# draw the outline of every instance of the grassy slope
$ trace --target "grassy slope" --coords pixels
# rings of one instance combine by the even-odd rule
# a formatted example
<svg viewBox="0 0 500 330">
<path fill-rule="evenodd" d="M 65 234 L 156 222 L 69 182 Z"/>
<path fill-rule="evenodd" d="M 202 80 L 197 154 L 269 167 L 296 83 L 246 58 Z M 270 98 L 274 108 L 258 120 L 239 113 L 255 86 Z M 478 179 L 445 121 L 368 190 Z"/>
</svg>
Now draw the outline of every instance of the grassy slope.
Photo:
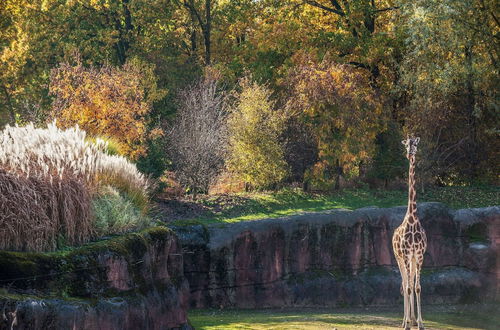
<svg viewBox="0 0 500 330">
<path fill-rule="evenodd" d="M 219 329 L 345 329 L 399 329 L 400 322 L 402 322 L 402 312 L 393 308 L 366 308 L 364 309 L 315 309 L 253 310 L 193 310 L 189 312 L 189 320 L 195 328 L 208 330 Z M 481 305 L 477 306 L 423 306 L 424 326 L 428 329 L 496 329 L 496 325 L 500 324 L 500 317 L 497 312 L 499 306 L 493 305 Z"/>
<path fill-rule="evenodd" d="M 178 220 L 176 224 L 185 224 L 194 222 L 207 224 L 212 223 L 227 223 L 285 216 L 302 212 L 321 211 L 336 208 L 356 209 L 362 207 L 368 206 L 389 207 L 407 204 L 407 191 L 361 190 L 343 190 L 337 193 L 329 195 L 307 194 L 297 190 L 287 190 L 274 193 L 252 193 L 238 194 L 238 203 L 230 202 L 226 203 L 218 196 L 209 196 L 201 199 L 197 202 L 207 209 L 204 215 L 196 218 L 192 221 Z M 492 187 L 475 188 L 471 187 L 447 187 L 434 189 L 418 194 L 418 202 L 432 201 L 445 203 L 453 208 L 483 207 L 500 204 L 500 188 Z"/>
</svg>

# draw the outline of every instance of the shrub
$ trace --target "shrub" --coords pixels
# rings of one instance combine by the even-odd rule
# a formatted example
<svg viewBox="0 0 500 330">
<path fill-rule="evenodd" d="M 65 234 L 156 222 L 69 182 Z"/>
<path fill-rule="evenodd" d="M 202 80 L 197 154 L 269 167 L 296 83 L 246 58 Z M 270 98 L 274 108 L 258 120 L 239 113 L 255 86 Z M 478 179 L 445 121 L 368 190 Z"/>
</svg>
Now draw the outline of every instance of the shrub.
<svg viewBox="0 0 500 330">
<path fill-rule="evenodd" d="M 24 127 L 6 127 L 0 134 L 0 199 L 2 207 L 0 207 L 0 248 L 22 250 L 50 250 L 56 248 L 59 234 L 63 236 L 67 244 L 78 244 L 86 241 L 95 236 L 91 199 L 103 185 L 111 185 L 131 196 L 131 200 L 142 210 L 146 210 L 148 181 L 134 166 L 121 156 L 110 155 L 105 152 L 106 143 L 98 139 L 93 143 L 87 141 L 85 132 L 76 127 L 64 130 L 57 128 L 54 122 L 45 129 L 36 128 L 31 124 Z"/>
<path fill-rule="evenodd" d="M 100 236 L 112 233 L 114 234 L 127 232 L 133 229 L 141 229 L 147 226 L 150 222 L 149 218 L 143 214 L 135 207 L 134 203 L 127 194 L 120 194 L 117 190 L 110 186 L 105 186 L 97 197 L 93 200 L 93 208 L 95 212 L 95 223 L 97 234 Z"/>
<path fill-rule="evenodd" d="M 175 174 L 180 183 L 196 195 L 199 192 L 207 192 L 210 185 L 220 172 L 224 163 L 223 157 L 226 141 L 225 131 L 226 113 L 225 109 L 226 103 L 226 96 L 218 87 L 217 80 L 211 77 L 207 77 L 199 80 L 181 92 L 179 98 L 179 107 L 177 115 L 169 134 L 170 139 L 169 152 L 172 158 Z"/>
<path fill-rule="evenodd" d="M 284 116 L 273 108 L 274 104 L 270 98 L 270 91 L 264 86 L 259 85 L 247 78 L 240 80 L 241 91 L 238 96 L 237 105 L 228 118 L 229 144 L 227 156 L 227 167 L 237 178 L 256 187 L 268 187 L 281 181 L 286 177 L 288 169 L 284 156 L 283 148 L 278 140 L 284 126 Z"/>
<path fill-rule="evenodd" d="M 343 174 L 356 171 L 360 163 L 368 161 L 375 151 L 375 139 L 378 133 L 384 129 L 388 114 L 384 107 L 384 100 L 374 87 L 367 71 L 350 65 L 342 65 L 326 58 L 320 63 L 316 63 L 305 57 L 288 76 L 286 83 L 290 91 L 287 107 L 306 124 L 313 136 L 318 150 L 318 163 L 312 171 L 320 174 L 320 180 L 326 183 L 335 181 L 335 187 L 338 188 Z"/>
</svg>

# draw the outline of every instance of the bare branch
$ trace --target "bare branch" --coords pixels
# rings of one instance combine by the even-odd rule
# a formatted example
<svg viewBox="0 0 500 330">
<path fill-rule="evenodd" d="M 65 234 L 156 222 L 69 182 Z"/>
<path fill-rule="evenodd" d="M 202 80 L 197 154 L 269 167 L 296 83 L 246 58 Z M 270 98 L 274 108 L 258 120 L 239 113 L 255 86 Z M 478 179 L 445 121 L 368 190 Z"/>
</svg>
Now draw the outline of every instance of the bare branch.
<svg viewBox="0 0 500 330">
<path fill-rule="evenodd" d="M 222 169 L 226 142 L 226 108 L 227 98 L 226 94 L 218 89 L 216 80 L 205 78 L 196 82 L 182 91 L 179 96 L 179 108 L 177 116 L 169 132 L 170 140 L 169 152 L 173 158 L 176 175 L 181 184 L 195 193 L 208 191 L 209 186 Z"/>
</svg>

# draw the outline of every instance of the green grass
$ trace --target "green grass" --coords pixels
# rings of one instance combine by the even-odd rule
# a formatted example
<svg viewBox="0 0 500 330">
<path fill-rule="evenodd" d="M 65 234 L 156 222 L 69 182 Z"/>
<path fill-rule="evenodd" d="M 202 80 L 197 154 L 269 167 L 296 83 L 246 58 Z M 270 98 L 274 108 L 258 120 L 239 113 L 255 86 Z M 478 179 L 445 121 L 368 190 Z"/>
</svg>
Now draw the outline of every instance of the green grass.
<svg viewBox="0 0 500 330">
<path fill-rule="evenodd" d="M 98 237 L 113 234 L 124 233 L 133 230 L 139 230 L 145 228 L 152 223 L 151 221 L 147 216 L 143 214 L 130 197 L 126 194 L 118 192 L 117 190 L 109 186 L 103 187 L 101 192 L 92 202 L 95 215 L 95 226 Z"/>
<path fill-rule="evenodd" d="M 189 320 L 196 329 L 212 330 L 217 329 L 364 329 L 398 329 L 402 321 L 402 311 L 394 308 L 380 308 L 336 309 L 299 309 L 221 310 L 193 310 L 189 312 Z M 471 305 L 467 306 L 423 306 L 423 313 L 425 329 L 495 329 L 500 322 L 500 317 L 498 313 L 498 305 Z"/>
<path fill-rule="evenodd" d="M 209 210 L 208 214 L 191 220 L 189 224 L 198 223 L 204 224 L 219 223 L 229 223 L 279 217 L 305 212 L 323 211 L 337 208 L 354 209 L 368 206 L 387 207 L 407 205 L 407 192 L 398 190 L 372 190 L 364 189 L 350 190 L 346 189 L 332 194 L 310 194 L 297 190 L 285 190 L 278 192 L 243 193 L 234 195 L 238 201 L 237 203 L 221 203 L 219 196 L 209 196 L 197 201 Z M 441 202 L 453 208 L 459 208 L 482 207 L 500 204 L 500 188 L 494 187 L 484 187 L 480 188 L 468 187 L 445 187 L 428 190 L 423 193 L 418 193 L 418 202 Z M 173 223 L 178 225 L 186 224 L 185 220 L 178 220 Z"/>
</svg>

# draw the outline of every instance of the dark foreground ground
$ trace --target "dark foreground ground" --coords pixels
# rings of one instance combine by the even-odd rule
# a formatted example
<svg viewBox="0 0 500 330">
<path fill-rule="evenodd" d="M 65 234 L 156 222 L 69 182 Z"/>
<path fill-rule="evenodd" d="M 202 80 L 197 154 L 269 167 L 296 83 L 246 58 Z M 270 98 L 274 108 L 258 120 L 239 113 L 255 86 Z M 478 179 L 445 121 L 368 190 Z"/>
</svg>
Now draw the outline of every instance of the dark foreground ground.
<svg viewBox="0 0 500 330">
<path fill-rule="evenodd" d="M 195 329 L 398 329 L 402 321 L 402 305 L 401 308 L 385 307 L 330 309 L 305 308 L 299 309 L 224 310 L 193 310 L 189 312 L 189 318 Z M 479 304 L 475 305 L 422 306 L 425 329 L 500 329 L 500 304 Z"/>
</svg>

